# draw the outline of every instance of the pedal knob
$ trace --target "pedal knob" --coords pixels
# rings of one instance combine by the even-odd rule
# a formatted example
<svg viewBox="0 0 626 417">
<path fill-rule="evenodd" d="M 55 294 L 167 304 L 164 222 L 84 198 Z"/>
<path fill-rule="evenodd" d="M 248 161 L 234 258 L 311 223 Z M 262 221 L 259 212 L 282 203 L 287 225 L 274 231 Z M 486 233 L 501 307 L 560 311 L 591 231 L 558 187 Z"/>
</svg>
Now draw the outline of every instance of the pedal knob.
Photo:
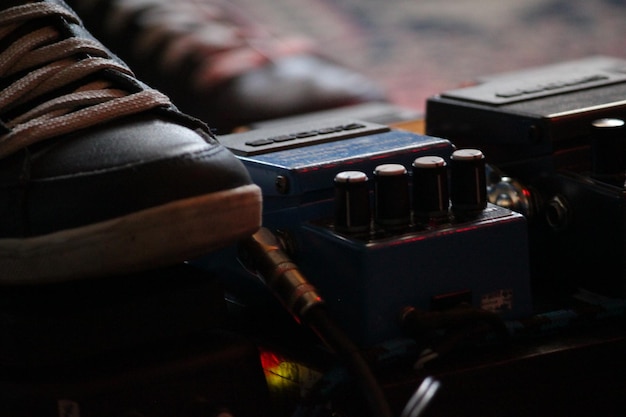
<svg viewBox="0 0 626 417">
<path fill-rule="evenodd" d="M 369 230 L 371 214 L 369 191 L 369 180 L 366 174 L 360 171 L 344 171 L 337 174 L 334 179 L 335 191 L 335 229 L 340 232 L 355 233 Z"/>
<path fill-rule="evenodd" d="M 471 214 L 486 209 L 487 201 L 485 163 L 485 158 L 482 152 L 477 149 L 460 149 L 452 152 L 450 163 L 450 195 L 452 211 L 456 214 Z"/>
<path fill-rule="evenodd" d="M 416 221 L 421 222 L 448 216 L 449 204 L 448 173 L 446 160 L 438 156 L 424 156 L 415 159 L 412 165 L 413 189 L 413 204 L 414 214 Z"/>
<path fill-rule="evenodd" d="M 591 144 L 592 154 L 592 176 L 599 180 L 619 186 L 624 186 L 626 166 L 625 158 L 626 128 L 625 123 L 622 119 L 604 118 L 592 122 Z"/>
<path fill-rule="evenodd" d="M 400 164 L 384 164 L 376 167 L 374 171 L 374 212 L 376 224 L 383 226 L 399 226 L 408 225 L 410 221 L 410 209 L 409 186 L 408 176 L 406 168 Z"/>
</svg>

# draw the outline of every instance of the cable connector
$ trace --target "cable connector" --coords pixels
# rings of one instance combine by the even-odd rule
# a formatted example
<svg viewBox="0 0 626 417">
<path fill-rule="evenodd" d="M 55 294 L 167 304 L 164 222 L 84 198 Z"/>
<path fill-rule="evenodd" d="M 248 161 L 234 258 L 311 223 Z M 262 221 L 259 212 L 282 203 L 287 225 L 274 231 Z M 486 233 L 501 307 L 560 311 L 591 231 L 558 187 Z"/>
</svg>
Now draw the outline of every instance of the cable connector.
<svg viewBox="0 0 626 417">
<path fill-rule="evenodd" d="M 240 260 L 247 269 L 262 280 L 269 289 L 275 294 L 288 310 L 299 321 L 303 319 L 311 308 L 324 303 L 316 288 L 308 282 L 297 266 L 286 254 L 276 236 L 266 228 L 262 227 L 254 234 L 240 243 L 238 256 Z"/>
</svg>

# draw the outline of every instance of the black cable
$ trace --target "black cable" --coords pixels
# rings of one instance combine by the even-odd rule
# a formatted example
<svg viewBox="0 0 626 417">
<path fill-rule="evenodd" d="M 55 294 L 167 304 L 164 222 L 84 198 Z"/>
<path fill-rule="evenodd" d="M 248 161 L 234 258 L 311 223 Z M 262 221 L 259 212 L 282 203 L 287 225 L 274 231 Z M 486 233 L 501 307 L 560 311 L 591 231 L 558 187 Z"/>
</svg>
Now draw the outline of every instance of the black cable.
<svg viewBox="0 0 626 417">
<path fill-rule="evenodd" d="M 369 365 L 361 354 L 358 348 L 339 326 L 335 323 L 322 305 L 318 305 L 309 309 L 303 318 L 304 322 L 312 329 L 325 344 L 330 349 L 334 352 L 355 378 L 354 379 L 368 405 L 368 408 L 373 416 L 382 417 L 393 416 L 383 392 L 371 371 Z"/>
<path fill-rule="evenodd" d="M 405 406 L 400 417 L 416 417 L 420 416 L 438 390 L 440 386 L 439 382 L 427 376 L 422 382 L 418 388 L 414 393 Z"/>
<path fill-rule="evenodd" d="M 504 321 L 498 314 L 466 305 L 460 305 L 457 307 L 449 310 L 439 311 L 421 311 L 413 307 L 405 307 L 401 313 L 400 321 L 403 328 L 407 334 L 418 339 L 424 339 L 424 336 L 433 331 L 445 328 L 465 326 L 482 322 L 488 324 L 500 341 L 506 345 L 510 345 L 510 335 Z"/>
<path fill-rule="evenodd" d="M 373 417 L 392 417 L 392 412 L 382 391 L 368 364 L 357 347 L 346 334 L 331 318 L 327 312 L 322 298 L 295 265 L 283 251 L 277 238 L 267 228 L 262 228 L 256 233 L 239 244 L 239 258 L 247 269 L 259 276 L 296 319 L 310 327 L 321 340 L 345 365 L 352 372 L 356 382 L 368 404 L 368 409 Z"/>
</svg>

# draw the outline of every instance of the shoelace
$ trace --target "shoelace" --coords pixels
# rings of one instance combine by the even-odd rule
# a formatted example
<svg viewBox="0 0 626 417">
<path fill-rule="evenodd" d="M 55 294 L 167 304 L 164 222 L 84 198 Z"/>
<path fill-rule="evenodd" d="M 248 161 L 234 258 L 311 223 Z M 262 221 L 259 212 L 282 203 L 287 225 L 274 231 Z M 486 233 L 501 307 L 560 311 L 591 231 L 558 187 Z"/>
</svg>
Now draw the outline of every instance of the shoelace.
<svg viewBox="0 0 626 417">
<path fill-rule="evenodd" d="M 20 114 L 11 114 L 10 120 L 6 120 L 8 112 L 13 113 L 32 102 L 40 102 L 43 96 L 102 70 L 110 69 L 134 76 L 128 68 L 113 60 L 98 42 L 81 38 L 65 38 L 53 26 L 47 26 L 22 36 L 0 54 L 0 80 L 20 73 L 24 75 L 0 91 L 0 118 L 9 132 L 0 136 L 0 158 L 40 141 L 70 133 L 124 116 L 135 114 L 157 107 L 170 105 L 170 100 L 158 91 L 150 89 L 132 93 L 119 89 L 105 81 L 95 81 L 84 84 L 72 92 L 47 100 Z M 60 16 L 70 22 L 79 23 L 79 18 L 70 10 L 59 5 L 42 2 L 36 2 L 10 8 L 0 12 L 0 40 L 12 34 L 24 23 L 51 16 Z"/>
</svg>

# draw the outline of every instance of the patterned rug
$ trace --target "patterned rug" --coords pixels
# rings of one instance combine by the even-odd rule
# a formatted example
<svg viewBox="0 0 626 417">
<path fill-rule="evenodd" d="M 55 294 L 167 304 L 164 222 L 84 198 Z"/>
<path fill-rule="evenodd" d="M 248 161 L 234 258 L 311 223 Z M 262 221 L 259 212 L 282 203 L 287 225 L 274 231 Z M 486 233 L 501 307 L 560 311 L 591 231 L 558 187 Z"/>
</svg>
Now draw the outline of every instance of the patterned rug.
<svg viewBox="0 0 626 417">
<path fill-rule="evenodd" d="M 626 58 L 626 0 L 477 0 L 239 0 L 231 0 L 239 4 L 248 15 L 266 23 L 277 31 L 305 35 L 316 41 L 324 53 L 347 65 L 358 69 L 385 87 L 393 103 L 423 111 L 426 98 L 441 91 L 460 86 L 476 77 L 600 54 Z"/>
</svg>

